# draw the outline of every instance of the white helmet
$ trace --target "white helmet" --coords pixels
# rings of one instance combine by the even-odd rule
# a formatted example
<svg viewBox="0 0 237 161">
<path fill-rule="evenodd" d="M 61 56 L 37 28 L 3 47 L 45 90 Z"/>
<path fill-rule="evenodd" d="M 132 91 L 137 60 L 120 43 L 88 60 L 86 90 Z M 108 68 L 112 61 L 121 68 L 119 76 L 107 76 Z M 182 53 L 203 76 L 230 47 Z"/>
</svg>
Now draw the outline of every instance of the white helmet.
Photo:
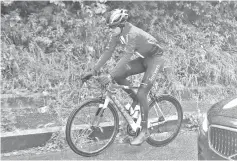
<svg viewBox="0 0 237 161">
<path fill-rule="evenodd" d="M 116 9 L 111 11 L 111 15 L 108 17 L 107 22 L 107 23 L 109 26 L 110 27 L 116 26 L 123 23 L 124 22 L 128 19 L 128 11 L 124 9 Z"/>
</svg>

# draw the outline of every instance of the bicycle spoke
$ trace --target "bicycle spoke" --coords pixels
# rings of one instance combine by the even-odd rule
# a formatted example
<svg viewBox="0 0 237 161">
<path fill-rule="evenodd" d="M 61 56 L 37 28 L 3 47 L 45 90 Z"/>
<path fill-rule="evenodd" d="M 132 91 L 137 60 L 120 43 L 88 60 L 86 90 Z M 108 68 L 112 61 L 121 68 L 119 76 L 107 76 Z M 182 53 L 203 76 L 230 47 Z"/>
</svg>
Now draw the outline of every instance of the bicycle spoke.
<svg viewBox="0 0 237 161">
<path fill-rule="evenodd" d="M 156 106 L 160 112 L 163 117 L 164 117 L 164 115 L 157 102 L 155 102 L 156 104 Z M 155 109 L 156 109 L 156 108 L 155 107 Z M 157 111 L 157 113 L 158 113 L 158 112 Z"/>
<path fill-rule="evenodd" d="M 85 124 L 89 123 L 88 122 L 78 118 L 79 121 Z"/>
<path fill-rule="evenodd" d="M 91 113 L 91 107 L 89 107 L 89 113 Z"/>
</svg>

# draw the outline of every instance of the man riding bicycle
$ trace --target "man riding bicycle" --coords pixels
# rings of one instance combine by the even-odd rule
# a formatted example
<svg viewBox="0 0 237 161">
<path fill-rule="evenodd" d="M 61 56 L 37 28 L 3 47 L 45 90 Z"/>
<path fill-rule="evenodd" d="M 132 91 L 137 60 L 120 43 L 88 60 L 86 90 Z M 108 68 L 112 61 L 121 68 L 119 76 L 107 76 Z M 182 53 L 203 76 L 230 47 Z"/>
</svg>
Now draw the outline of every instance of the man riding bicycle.
<svg viewBox="0 0 237 161">
<path fill-rule="evenodd" d="M 123 9 L 116 9 L 111 11 L 110 15 L 107 20 L 108 26 L 111 28 L 112 32 L 108 46 L 107 50 L 105 52 L 94 67 L 91 72 L 89 72 L 84 76 L 84 80 L 88 80 L 91 76 L 96 74 L 99 70 L 111 57 L 114 51 L 117 44 L 125 45 L 125 52 L 123 56 L 119 61 L 114 69 L 110 72 L 110 76 L 120 85 L 125 85 L 129 86 L 130 82 L 126 78 L 129 76 L 145 72 L 141 84 L 136 94 L 132 89 L 124 89 L 124 91 L 128 93 L 133 100 L 132 107 L 133 108 L 139 103 L 141 107 L 142 129 L 137 137 L 131 141 L 130 145 L 141 145 L 149 136 L 148 125 L 147 121 L 149 108 L 148 107 L 148 103 L 147 96 L 154 83 L 156 79 L 156 76 L 161 69 L 163 69 L 164 63 L 164 59 L 162 58 L 163 50 L 159 46 L 157 40 L 152 36 L 146 32 L 128 22 L 128 14 L 127 10 Z M 130 60 L 134 53 L 138 55 L 138 59 Z"/>
</svg>

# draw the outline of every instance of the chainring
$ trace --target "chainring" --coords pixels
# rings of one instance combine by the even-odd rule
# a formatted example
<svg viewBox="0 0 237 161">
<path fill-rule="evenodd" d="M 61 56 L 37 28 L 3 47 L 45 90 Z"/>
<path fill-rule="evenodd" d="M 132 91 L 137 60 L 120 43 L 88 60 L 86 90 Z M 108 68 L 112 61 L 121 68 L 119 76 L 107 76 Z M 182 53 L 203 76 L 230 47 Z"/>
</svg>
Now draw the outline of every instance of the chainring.
<svg viewBox="0 0 237 161">
<path fill-rule="evenodd" d="M 127 127 L 127 132 L 129 136 L 134 136 L 132 137 L 137 136 L 138 136 L 141 130 L 139 127 L 139 130 L 138 128 L 136 132 L 132 130 L 131 126 L 128 124 Z"/>
</svg>

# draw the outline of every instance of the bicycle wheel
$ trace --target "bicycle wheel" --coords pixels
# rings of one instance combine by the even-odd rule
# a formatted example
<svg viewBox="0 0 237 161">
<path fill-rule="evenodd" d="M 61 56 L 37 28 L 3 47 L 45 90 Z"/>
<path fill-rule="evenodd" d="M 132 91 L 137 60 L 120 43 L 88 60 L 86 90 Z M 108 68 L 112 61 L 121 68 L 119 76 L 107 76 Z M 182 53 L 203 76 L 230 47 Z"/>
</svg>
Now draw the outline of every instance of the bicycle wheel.
<svg viewBox="0 0 237 161">
<path fill-rule="evenodd" d="M 80 155 L 88 157 L 95 156 L 99 154 L 109 147 L 113 142 L 115 138 L 119 128 L 119 119 L 118 114 L 116 110 L 113 105 L 109 103 L 108 106 L 104 111 L 101 117 L 94 117 L 98 111 L 99 107 L 104 104 L 104 99 L 92 99 L 85 102 L 73 111 L 71 113 L 68 119 L 66 126 L 66 139 L 71 149 L 76 153 Z M 95 120 L 99 122 L 99 124 L 95 125 Z"/>
<path fill-rule="evenodd" d="M 157 97 L 150 102 L 149 105 L 148 123 L 149 129 L 151 134 L 147 141 L 150 145 L 158 147 L 167 145 L 169 143 L 175 139 L 175 138 L 178 134 L 180 130 L 181 125 L 183 118 L 183 113 L 182 108 L 178 100 L 173 97 L 169 95 L 162 95 L 158 97 Z"/>
</svg>

